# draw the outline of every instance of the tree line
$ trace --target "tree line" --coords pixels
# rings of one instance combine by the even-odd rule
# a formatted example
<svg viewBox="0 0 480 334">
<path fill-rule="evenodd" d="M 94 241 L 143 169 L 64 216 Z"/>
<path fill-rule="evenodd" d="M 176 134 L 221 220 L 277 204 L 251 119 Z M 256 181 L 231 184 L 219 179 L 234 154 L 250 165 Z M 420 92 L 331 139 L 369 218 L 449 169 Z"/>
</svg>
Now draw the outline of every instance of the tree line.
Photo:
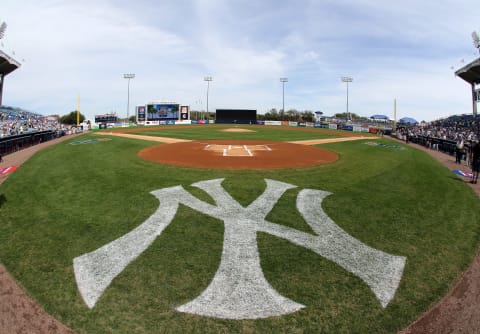
<svg viewBox="0 0 480 334">
<path fill-rule="evenodd" d="M 260 120 L 285 121 L 300 122 L 315 122 L 315 116 L 314 112 L 307 110 L 303 111 L 299 111 L 295 109 L 292 109 L 285 111 L 273 108 L 264 114 L 257 114 L 257 119 Z M 77 125 L 77 111 L 73 111 L 68 114 L 59 117 L 59 122 L 63 124 L 72 125 Z M 203 112 L 191 111 L 191 119 L 199 119 L 199 117 L 203 117 L 205 119 L 215 119 L 215 112 Z M 354 113 L 346 114 L 348 113 L 338 113 L 333 116 L 340 119 L 346 119 L 349 117 L 354 120 L 366 119 L 365 117 L 361 117 Z M 86 119 L 84 115 L 80 113 L 79 122 L 82 123 Z M 130 116 L 130 121 L 135 123 L 135 116 Z"/>
<path fill-rule="evenodd" d="M 273 108 L 265 114 L 258 114 L 257 117 L 260 120 L 284 121 L 303 122 L 314 122 L 315 116 L 313 112 L 308 110 L 304 111 L 299 111 L 295 109 L 290 109 L 285 112 L 284 110 L 277 111 L 277 109 Z"/>
</svg>

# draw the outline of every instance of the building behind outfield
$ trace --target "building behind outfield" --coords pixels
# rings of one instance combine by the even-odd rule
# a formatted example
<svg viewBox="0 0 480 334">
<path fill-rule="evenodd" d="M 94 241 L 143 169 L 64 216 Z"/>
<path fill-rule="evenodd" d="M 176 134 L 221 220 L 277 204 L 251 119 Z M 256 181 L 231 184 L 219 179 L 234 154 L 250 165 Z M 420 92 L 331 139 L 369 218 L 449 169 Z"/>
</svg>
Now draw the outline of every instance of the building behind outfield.
<svg viewBox="0 0 480 334">
<path fill-rule="evenodd" d="M 215 123 L 220 124 L 256 124 L 257 116 L 257 110 L 241 109 L 216 109 L 216 116 Z"/>
</svg>

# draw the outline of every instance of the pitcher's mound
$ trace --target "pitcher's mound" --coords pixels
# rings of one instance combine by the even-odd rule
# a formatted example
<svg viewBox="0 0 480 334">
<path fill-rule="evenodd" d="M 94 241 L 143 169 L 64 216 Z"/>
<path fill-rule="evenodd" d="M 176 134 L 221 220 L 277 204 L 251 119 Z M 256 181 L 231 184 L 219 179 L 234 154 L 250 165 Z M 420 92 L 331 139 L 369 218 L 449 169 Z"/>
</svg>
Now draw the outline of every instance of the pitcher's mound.
<svg viewBox="0 0 480 334">
<path fill-rule="evenodd" d="M 338 160 L 337 153 L 320 148 L 311 146 L 288 143 L 269 141 L 241 140 L 203 140 L 201 141 L 183 142 L 172 144 L 155 146 L 141 150 L 138 155 L 145 159 L 159 163 L 184 167 L 226 169 L 274 169 L 304 167 L 328 163 Z"/>
</svg>

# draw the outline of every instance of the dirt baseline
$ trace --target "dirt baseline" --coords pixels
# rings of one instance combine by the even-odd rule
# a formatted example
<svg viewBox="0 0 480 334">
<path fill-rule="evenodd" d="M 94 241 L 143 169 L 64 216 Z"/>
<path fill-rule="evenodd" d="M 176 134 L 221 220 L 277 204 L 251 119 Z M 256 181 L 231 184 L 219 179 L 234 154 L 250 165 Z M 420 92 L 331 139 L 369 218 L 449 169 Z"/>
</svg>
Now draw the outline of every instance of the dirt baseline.
<svg viewBox="0 0 480 334">
<path fill-rule="evenodd" d="M 172 144 L 155 146 L 144 149 L 138 153 L 141 158 L 159 163 L 177 166 L 187 167 L 240 170 L 245 169 L 273 169 L 305 167 L 334 162 L 338 159 L 338 155 L 334 152 L 317 147 L 282 142 L 247 140 L 201 140 L 203 141 L 181 142 Z"/>
</svg>

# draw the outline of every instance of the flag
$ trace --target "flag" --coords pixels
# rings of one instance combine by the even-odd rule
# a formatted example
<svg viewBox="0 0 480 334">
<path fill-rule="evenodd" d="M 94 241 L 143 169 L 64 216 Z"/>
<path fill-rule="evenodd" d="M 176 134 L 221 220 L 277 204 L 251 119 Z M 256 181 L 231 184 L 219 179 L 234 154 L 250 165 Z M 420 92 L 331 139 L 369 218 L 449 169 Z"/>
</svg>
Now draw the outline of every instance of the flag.
<svg viewBox="0 0 480 334">
<path fill-rule="evenodd" d="M 473 174 L 469 172 L 456 169 L 452 171 L 454 172 L 454 173 L 458 175 L 466 177 L 473 178 Z"/>
<path fill-rule="evenodd" d="M 18 168 L 15 166 L 9 166 L 11 167 L 0 168 L 0 175 L 6 174 L 12 172 Z"/>
</svg>

